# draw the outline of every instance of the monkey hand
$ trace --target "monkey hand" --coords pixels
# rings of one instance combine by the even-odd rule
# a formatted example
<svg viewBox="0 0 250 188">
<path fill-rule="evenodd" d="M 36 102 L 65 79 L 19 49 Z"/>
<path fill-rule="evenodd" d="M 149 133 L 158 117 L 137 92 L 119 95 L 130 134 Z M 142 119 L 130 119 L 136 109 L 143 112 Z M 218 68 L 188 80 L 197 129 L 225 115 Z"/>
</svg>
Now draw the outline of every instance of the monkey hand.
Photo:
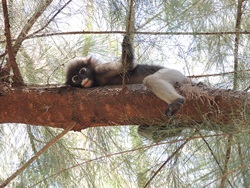
<svg viewBox="0 0 250 188">
<path fill-rule="evenodd" d="M 123 39 L 122 46 L 124 48 L 129 48 L 129 46 L 131 46 L 130 38 L 129 35 L 126 34 Z"/>
<path fill-rule="evenodd" d="M 185 101 L 183 98 L 180 98 L 176 99 L 173 103 L 169 104 L 168 105 L 168 106 L 165 112 L 165 115 L 170 118 L 172 116 L 176 114 L 178 110 L 182 107 Z"/>
<path fill-rule="evenodd" d="M 130 36 L 129 35 L 125 35 L 122 43 L 122 55 L 121 60 L 122 64 L 126 67 L 126 71 L 132 71 L 136 66 L 136 64 L 134 62 L 134 51 L 133 46 L 130 40 Z"/>
</svg>

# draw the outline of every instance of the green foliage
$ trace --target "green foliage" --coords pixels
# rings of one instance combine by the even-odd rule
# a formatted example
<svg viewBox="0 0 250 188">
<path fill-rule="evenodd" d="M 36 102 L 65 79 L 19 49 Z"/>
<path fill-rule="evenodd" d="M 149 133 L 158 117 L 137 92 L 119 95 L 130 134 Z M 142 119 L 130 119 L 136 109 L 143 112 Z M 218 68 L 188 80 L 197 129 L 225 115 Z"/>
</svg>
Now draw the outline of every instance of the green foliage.
<svg viewBox="0 0 250 188">
<path fill-rule="evenodd" d="M 9 186 L 12 187 L 142 187 L 155 175 L 150 184 L 151 187 L 249 187 L 250 183 L 249 178 L 249 122 L 243 126 L 241 122 L 232 122 L 233 126 L 239 129 L 232 129 L 226 125 L 218 125 L 219 129 L 211 129 L 208 121 L 206 125 L 196 125 L 192 128 L 178 127 L 146 127 L 148 133 L 142 137 L 137 132 L 137 126 L 90 128 L 78 133 L 70 132 L 67 136 L 60 140 L 17 177 Z M 235 33 L 229 34 L 224 34 L 216 32 L 234 32 L 237 12 L 237 1 L 225 0 L 206 1 L 202 0 L 136 0 L 135 21 L 135 48 L 138 63 L 157 64 L 177 69 L 188 75 L 203 75 L 229 72 L 234 71 L 235 47 Z M 129 8 L 128 1 L 118 0 L 95 0 L 85 1 L 73 0 L 64 8 L 60 10 L 67 0 L 56 0 L 46 10 L 33 26 L 17 55 L 16 59 L 26 83 L 31 84 L 64 84 L 64 66 L 67 61 L 77 56 L 93 55 L 104 62 L 113 60 L 120 57 L 122 36 L 119 31 L 125 31 L 126 25 L 126 14 Z M 37 152 L 60 131 L 49 128 L 7 124 L 0 126 L 0 173 L 0 184 Z M 31 16 L 36 11 L 38 4 L 46 1 L 33 1 L 20 0 L 11 2 L 9 6 L 11 28 L 13 40 L 17 37 Z M 238 79 L 239 89 L 249 88 L 249 71 L 244 71 L 250 67 L 250 34 L 241 34 L 239 40 L 238 58 L 240 71 Z M 220 76 L 199 78 L 192 81 L 202 81 L 217 87 L 232 89 L 234 80 L 233 74 L 224 74 Z M 240 31 L 250 31 L 250 22 L 249 1 L 243 1 L 241 27 Z M 0 16 L 0 55 L 5 52 L 3 16 Z M 73 33 L 66 35 L 61 32 L 85 31 L 89 33 L 77 34 Z M 6 64 L 6 56 L 1 56 L 0 67 Z M 167 162 L 156 175 L 156 173 L 167 160 Z M 139 32 L 148 32 L 143 34 Z"/>
</svg>

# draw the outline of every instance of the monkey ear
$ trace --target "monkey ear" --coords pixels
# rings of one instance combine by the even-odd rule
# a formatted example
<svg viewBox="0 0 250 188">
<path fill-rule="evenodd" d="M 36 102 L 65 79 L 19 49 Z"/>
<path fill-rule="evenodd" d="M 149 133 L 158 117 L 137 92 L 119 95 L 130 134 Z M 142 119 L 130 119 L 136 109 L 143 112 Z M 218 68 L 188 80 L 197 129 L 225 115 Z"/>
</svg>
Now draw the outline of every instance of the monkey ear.
<svg viewBox="0 0 250 188">
<path fill-rule="evenodd" d="M 83 63 L 86 64 L 86 65 L 91 63 L 92 57 L 93 56 L 86 56 L 88 57 L 83 57 L 82 60 Z"/>
<path fill-rule="evenodd" d="M 90 57 L 87 57 L 86 61 L 87 59 L 87 62 L 90 62 L 92 58 L 92 56 L 88 56 Z"/>
<path fill-rule="evenodd" d="M 90 56 L 86 57 L 84 62 L 86 63 L 84 64 L 87 64 L 91 66 L 92 68 L 96 66 L 98 63 L 98 61 L 94 58 L 91 57 L 93 56 Z"/>
</svg>

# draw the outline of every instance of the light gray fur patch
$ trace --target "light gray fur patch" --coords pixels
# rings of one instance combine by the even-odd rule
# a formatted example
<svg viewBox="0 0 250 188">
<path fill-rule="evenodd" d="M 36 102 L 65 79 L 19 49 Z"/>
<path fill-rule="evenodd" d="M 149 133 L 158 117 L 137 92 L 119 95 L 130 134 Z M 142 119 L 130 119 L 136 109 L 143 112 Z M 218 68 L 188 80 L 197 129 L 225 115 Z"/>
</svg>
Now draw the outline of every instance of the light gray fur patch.
<svg viewBox="0 0 250 188">
<path fill-rule="evenodd" d="M 184 97 L 178 94 L 174 87 L 174 86 L 177 82 L 181 85 L 182 85 L 189 82 L 188 78 L 184 76 L 181 72 L 177 71 L 178 70 L 164 68 L 153 74 L 146 77 L 143 82 L 148 89 L 152 91 L 155 95 L 169 104 L 170 104 L 175 100 L 179 98 L 184 99 L 186 99 Z"/>
</svg>

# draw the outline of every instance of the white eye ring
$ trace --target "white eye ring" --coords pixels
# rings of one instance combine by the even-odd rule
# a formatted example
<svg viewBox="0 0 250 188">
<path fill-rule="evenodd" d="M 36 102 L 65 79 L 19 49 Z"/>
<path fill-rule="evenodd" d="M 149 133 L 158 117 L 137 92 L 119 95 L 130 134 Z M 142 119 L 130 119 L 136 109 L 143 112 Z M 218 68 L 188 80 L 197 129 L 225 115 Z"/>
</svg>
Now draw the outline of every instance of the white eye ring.
<svg viewBox="0 0 250 188">
<path fill-rule="evenodd" d="M 81 68 L 79 71 L 80 76 L 81 75 L 85 73 L 87 69 L 85 68 Z"/>
<path fill-rule="evenodd" d="M 75 84 L 79 79 L 80 78 L 76 75 L 72 77 L 72 80 Z"/>
</svg>

